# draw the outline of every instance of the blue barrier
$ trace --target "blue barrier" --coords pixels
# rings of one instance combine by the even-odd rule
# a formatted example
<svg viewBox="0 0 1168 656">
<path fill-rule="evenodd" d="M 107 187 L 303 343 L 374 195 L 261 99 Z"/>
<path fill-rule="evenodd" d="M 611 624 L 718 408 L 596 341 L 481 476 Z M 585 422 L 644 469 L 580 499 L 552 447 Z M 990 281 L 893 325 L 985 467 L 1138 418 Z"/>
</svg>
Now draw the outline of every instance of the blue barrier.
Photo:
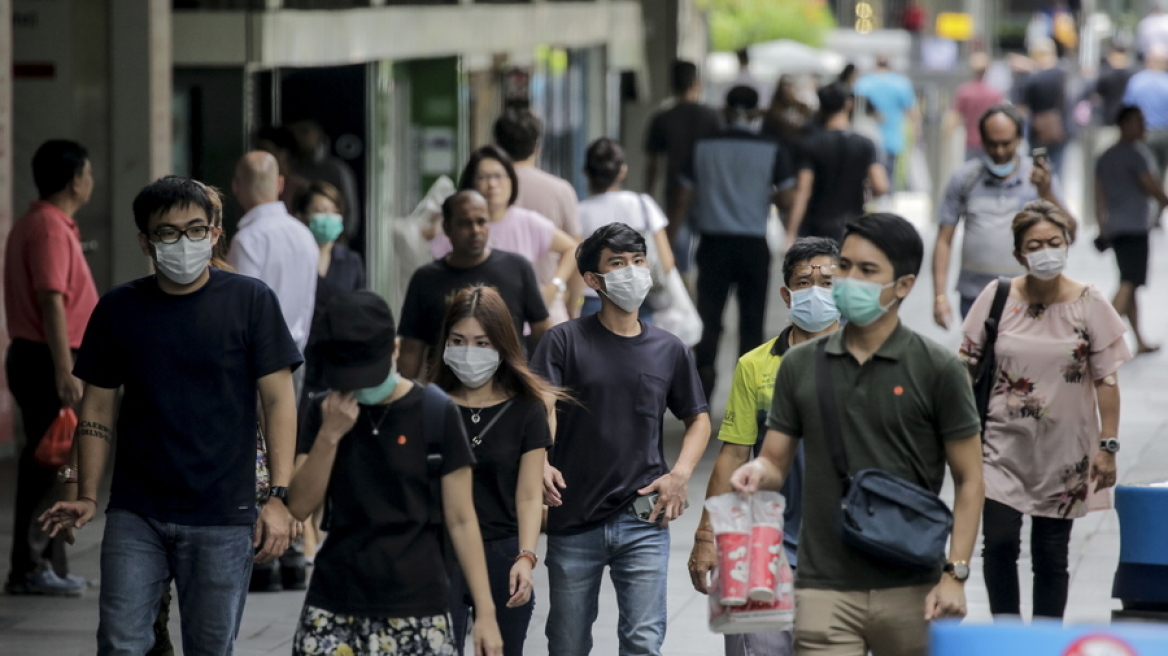
<svg viewBox="0 0 1168 656">
<path fill-rule="evenodd" d="M 1115 504 L 1120 524 L 1120 556 L 1113 584 L 1112 596 L 1122 600 L 1125 609 L 1143 609 L 1168 610 L 1168 520 L 1168 487 L 1142 486 L 1121 486 L 1116 488 Z"/>
<path fill-rule="evenodd" d="M 1019 654 L 1027 656 L 1163 656 L 1168 654 L 1168 627 L 1150 624 L 1128 623 L 1115 623 L 1108 626 L 1064 626 L 1058 620 L 1039 620 L 1027 625 L 1019 621 L 996 622 L 992 624 L 961 624 L 955 620 L 935 622 L 930 629 L 930 656 L 1003 656 Z"/>
</svg>

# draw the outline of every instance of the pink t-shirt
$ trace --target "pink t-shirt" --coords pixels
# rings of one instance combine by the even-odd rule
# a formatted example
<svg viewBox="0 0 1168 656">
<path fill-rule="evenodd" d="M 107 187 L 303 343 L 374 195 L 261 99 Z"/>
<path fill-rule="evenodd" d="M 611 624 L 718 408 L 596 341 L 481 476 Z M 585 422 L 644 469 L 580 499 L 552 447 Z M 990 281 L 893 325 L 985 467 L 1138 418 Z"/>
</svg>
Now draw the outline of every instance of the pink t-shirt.
<svg viewBox="0 0 1168 656">
<path fill-rule="evenodd" d="M 1003 102 L 1003 94 L 981 80 L 963 83 L 957 90 L 954 103 L 954 109 L 962 117 L 966 132 L 965 144 L 967 148 L 981 148 L 981 138 L 979 130 L 979 122 L 982 115 L 991 107 Z"/>
<path fill-rule="evenodd" d="M 550 220 L 535 212 L 512 205 L 501 220 L 490 223 L 489 248 L 507 251 L 520 255 L 534 264 L 546 255 L 550 248 L 556 228 Z M 452 249 L 449 238 L 443 233 L 436 236 L 430 243 L 430 250 L 435 259 L 439 259 L 450 253 Z"/>
</svg>

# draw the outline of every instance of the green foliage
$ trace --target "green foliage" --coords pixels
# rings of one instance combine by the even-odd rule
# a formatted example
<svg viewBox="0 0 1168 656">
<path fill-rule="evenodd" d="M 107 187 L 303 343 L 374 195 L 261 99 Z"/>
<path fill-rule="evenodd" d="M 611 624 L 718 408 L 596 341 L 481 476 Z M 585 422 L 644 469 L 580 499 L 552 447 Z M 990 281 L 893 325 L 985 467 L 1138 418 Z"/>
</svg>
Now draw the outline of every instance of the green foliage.
<svg viewBox="0 0 1168 656">
<path fill-rule="evenodd" d="M 826 32 L 836 26 L 830 9 L 824 0 L 698 0 L 699 5 L 708 12 L 712 46 L 715 51 L 733 51 L 757 43 L 780 39 L 789 39 L 815 47 L 821 46 Z"/>
</svg>

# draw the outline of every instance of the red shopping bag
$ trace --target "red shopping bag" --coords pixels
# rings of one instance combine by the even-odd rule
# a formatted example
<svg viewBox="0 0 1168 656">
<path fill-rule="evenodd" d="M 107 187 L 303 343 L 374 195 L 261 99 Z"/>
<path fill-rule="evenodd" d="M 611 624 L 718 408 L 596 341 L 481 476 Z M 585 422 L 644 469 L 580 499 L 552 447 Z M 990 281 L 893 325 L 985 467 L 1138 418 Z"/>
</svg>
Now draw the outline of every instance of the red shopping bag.
<svg viewBox="0 0 1168 656">
<path fill-rule="evenodd" d="M 78 424 L 78 419 L 72 408 L 66 407 L 61 409 L 58 416 L 52 423 L 34 452 L 34 458 L 37 464 L 47 467 L 58 468 L 68 463 L 70 452 L 72 448 L 74 433 Z"/>
</svg>

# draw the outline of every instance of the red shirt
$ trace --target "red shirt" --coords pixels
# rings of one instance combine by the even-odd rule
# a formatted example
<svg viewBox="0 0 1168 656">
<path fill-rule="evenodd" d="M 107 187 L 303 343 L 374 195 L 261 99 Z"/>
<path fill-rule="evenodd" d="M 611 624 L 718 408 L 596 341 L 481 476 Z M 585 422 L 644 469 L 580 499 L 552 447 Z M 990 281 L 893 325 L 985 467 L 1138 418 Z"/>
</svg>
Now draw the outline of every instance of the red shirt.
<svg viewBox="0 0 1168 656">
<path fill-rule="evenodd" d="M 79 348 L 87 325 L 98 299 L 96 288 L 89 266 L 82 252 L 79 231 L 76 222 L 51 203 L 37 200 L 13 227 L 7 241 L 4 266 L 4 295 L 8 332 L 11 338 L 47 343 L 41 307 L 36 293 L 43 291 L 55 291 L 63 294 L 70 348 Z"/>
<path fill-rule="evenodd" d="M 957 89 L 954 109 L 961 115 L 966 131 L 965 143 L 967 148 L 981 147 L 981 139 L 979 129 L 979 121 L 984 112 L 995 105 L 1003 102 L 1003 96 L 999 91 L 988 85 L 983 81 L 971 81 L 963 84 Z"/>
</svg>

